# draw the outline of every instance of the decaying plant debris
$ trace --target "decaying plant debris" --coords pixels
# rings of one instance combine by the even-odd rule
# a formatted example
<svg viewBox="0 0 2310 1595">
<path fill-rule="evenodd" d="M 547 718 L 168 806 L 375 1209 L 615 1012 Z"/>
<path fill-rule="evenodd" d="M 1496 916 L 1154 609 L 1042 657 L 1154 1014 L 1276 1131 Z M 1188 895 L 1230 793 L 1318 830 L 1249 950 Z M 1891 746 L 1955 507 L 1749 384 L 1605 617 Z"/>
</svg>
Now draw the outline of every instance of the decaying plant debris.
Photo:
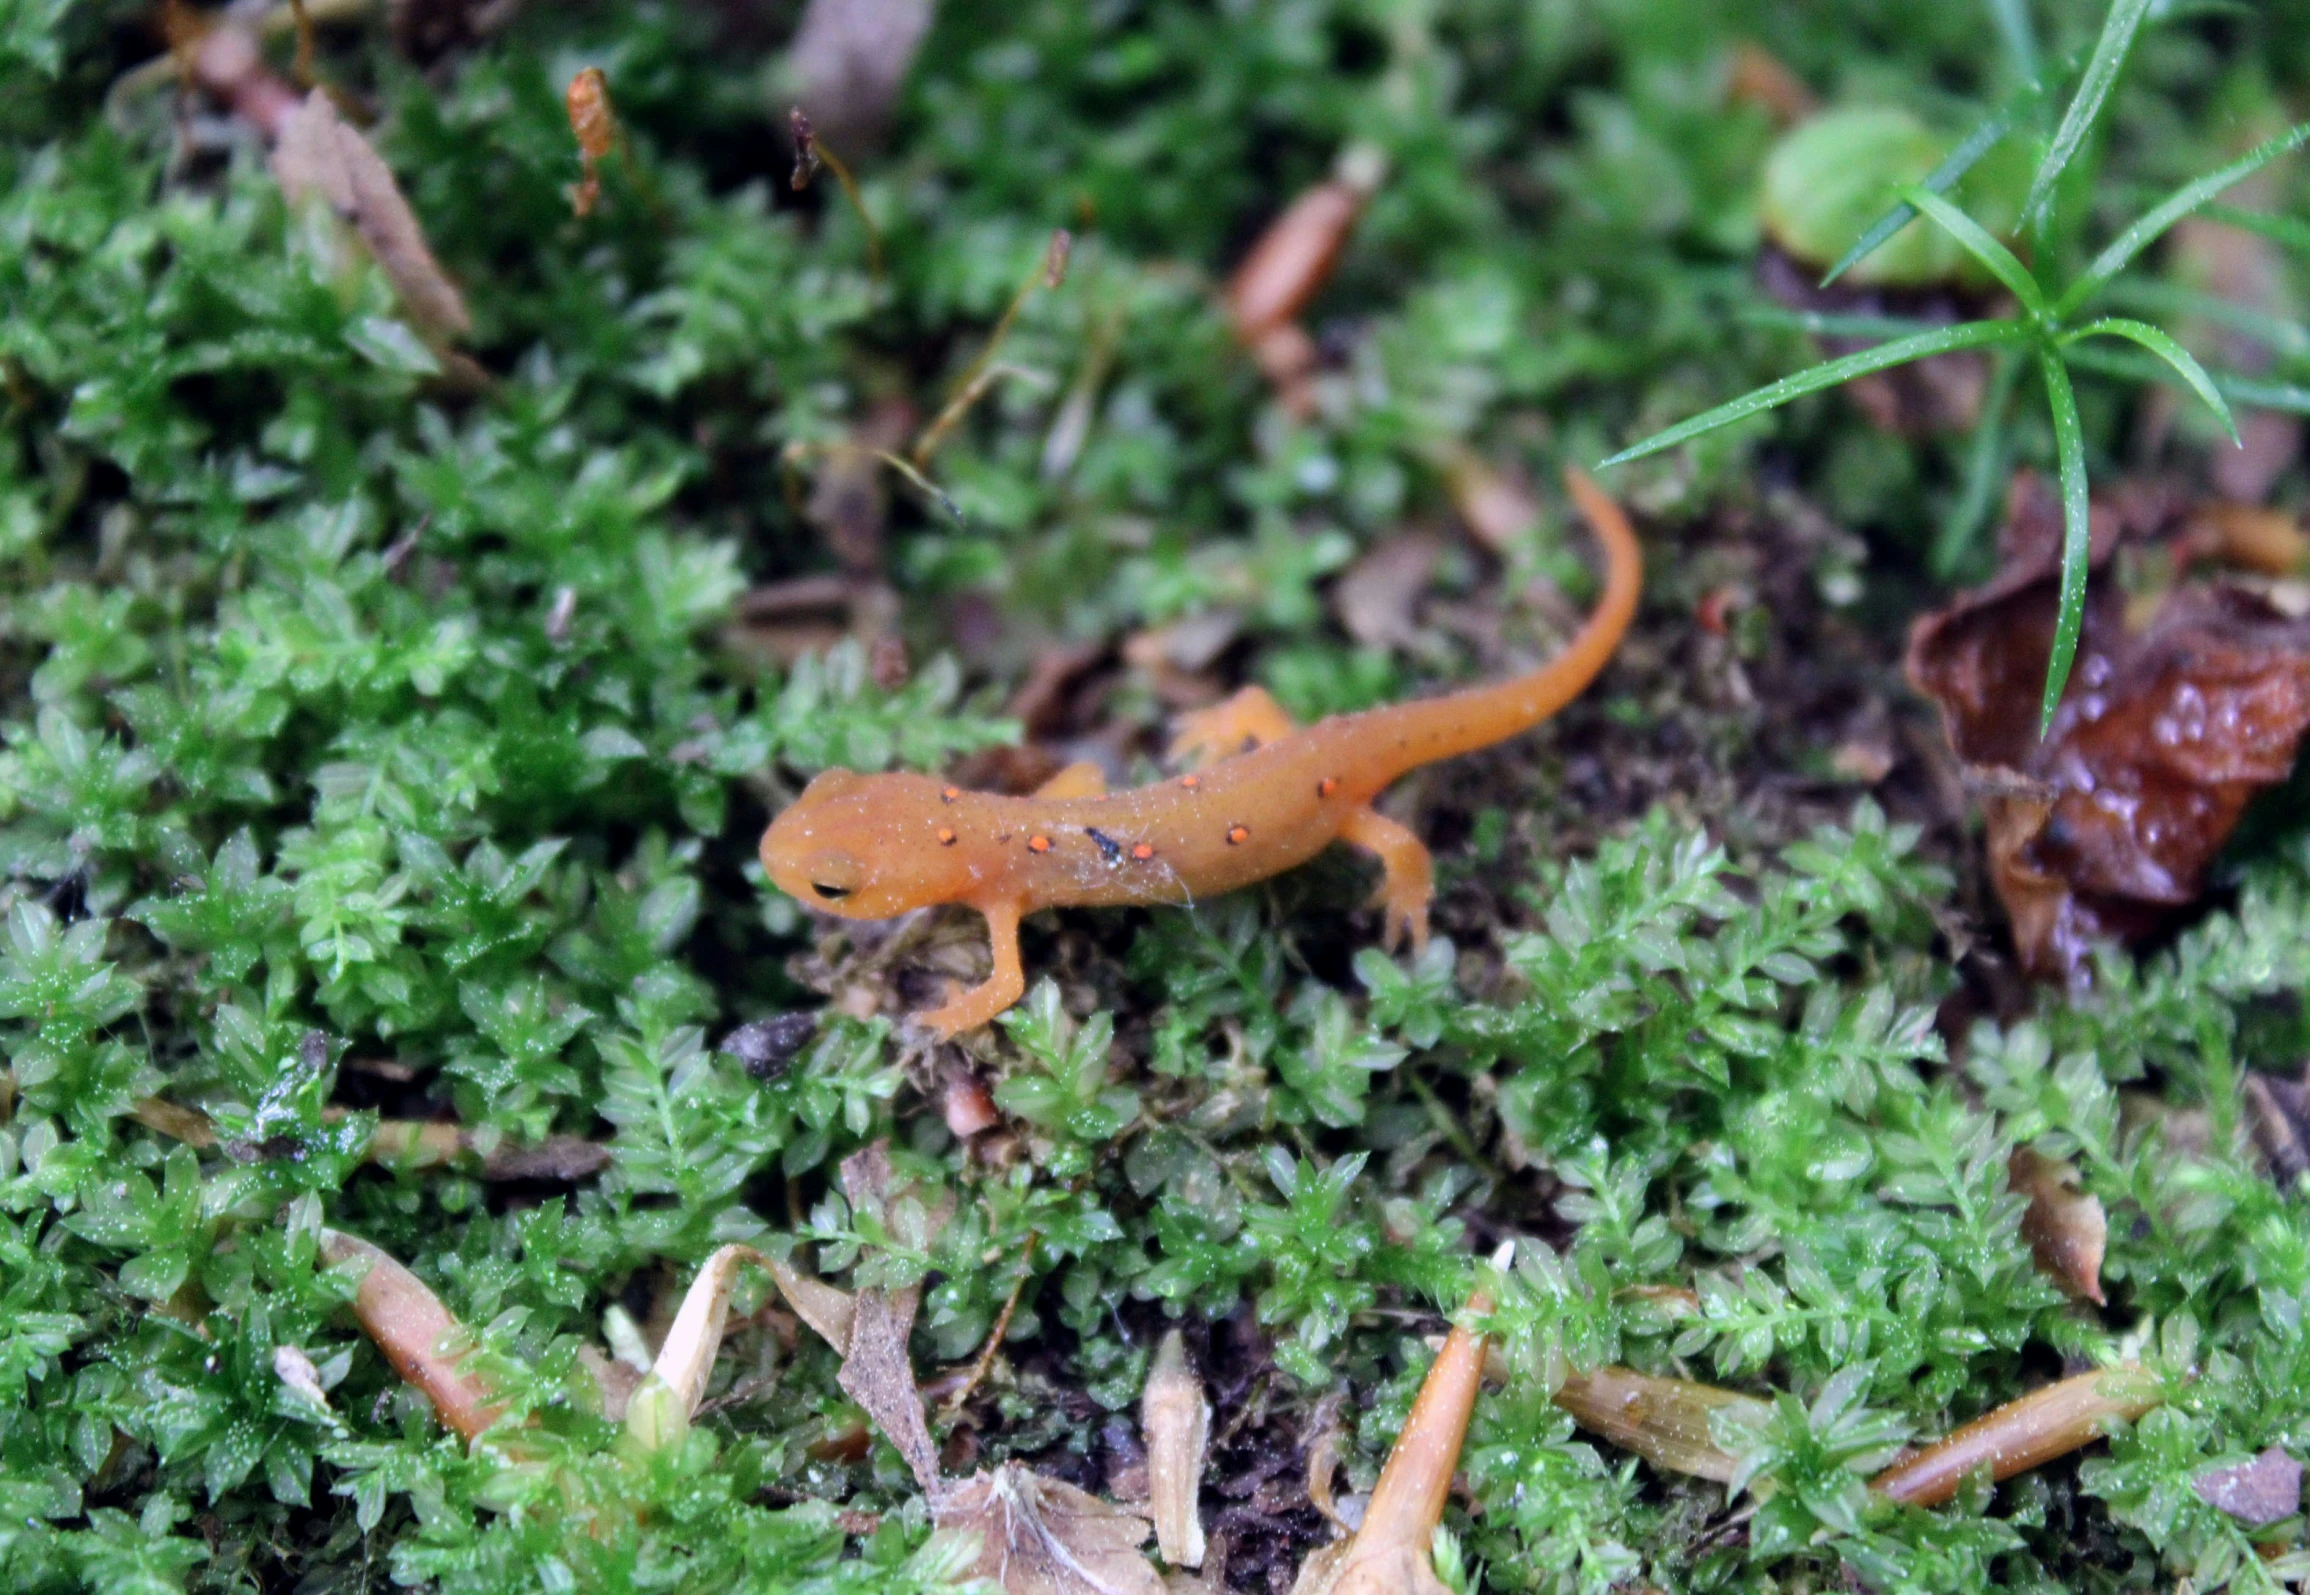
<svg viewBox="0 0 2310 1595">
<path fill-rule="evenodd" d="M 2191 837 L 2256 787 L 2213 863 L 2087 830 L 2194 892 L 2187 905 L 2068 870 L 2064 793 L 2167 790 L 2135 716 L 2115 763 L 2074 711 L 2044 751 L 2016 709 L 1988 760 L 1949 746 L 1900 677 L 1902 628 L 1947 602 L 2014 467 L 2056 478 L 2039 368 L 1959 350 L 1613 470 L 1647 545 L 1647 600 L 1597 691 L 1528 739 L 1421 772 L 1390 804 L 1437 856 L 1436 942 L 1416 961 L 1373 948 L 1368 865 L 1346 849 L 1230 899 L 1029 922 L 1037 991 L 1003 1024 L 936 1048 L 892 1022 L 984 954 L 977 925 L 936 915 L 833 931 L 753 878 L 753 838 L 821 770 L 903 768 L 1015 792 L 1088 762 L 1119 785 L 1158 775 L 1177 716 L 1257 683 L 1303 721 L 1504 675 L 1549 655 L 1593 595 L 1587 548 L 1548 483 L 1811 360 L 2020 304 L 1929 220 L 1820 290 L 1883 191 L 2010 123 L 1950 194 L 2053 289 L 2173 188 L 2294 135 L 2310 71 L 2284 7 L 1857 7 L 1055 3 L 23 4 L 0 34 L 0 1587 L 13 1592 L 704 1590 L 934 1595 L 976 1578 L 1049 1595 L 1288 1595 L 1296 1580 L 1524 1595 L 1656 1589 L 2260 1588 L 2301 1582 L 2310 861 L 2275 733 L 2197 783 Z M 2074 343 L 2079 456 L 2105 507 L 2088 660 L 2263 706 L 2304 607 L 2301 150 L 2220 191 L 2136 257 L 2100 301 L 2204 361 L 2247 447 L 2149 344 Z M 2157 930 L 2093 960 L 2091 989 L 2014 978 L 1975 827 L 1981 802 L 2050 806 L 2007 861 L 2078 944 Z M 1992 699 L 2042 651 L 2042 577 L 2014 574 L 1936 624 Z M 2092 59 L 2116 64 L 2037 225 L 1982 203 L 2049 149 Z"/>
<path fill-rule="evenodd" d="M 2074 683 L 2041 742 L 2029 682 L 2041 678 L 2054 626 L 2058 528 L 2041 483 L 2017 481 L 2004 536 L 2005 568 L 1993 584 L 1918 622 L 1909 642 L 1909 679 L 1940 706 L 1951 744 L 1982 795 L 1991 869 L 2024 969 L 2043 977 L 2080 982 L 2097 943 L 2141 941 L 2200 898 L 2210 865 L 2256 792 L 2286 779 L 2310 716 L 2310 622 L 2229 577 L 2185 577 L 2135 600 L 2112 577 L 2128 533 L 2140 548 L 2172 518 L 2147 505 L 2112 506 L 2097 519 L 2096 564 L 2103 574 L 2090 590 Z"/>
</svg>

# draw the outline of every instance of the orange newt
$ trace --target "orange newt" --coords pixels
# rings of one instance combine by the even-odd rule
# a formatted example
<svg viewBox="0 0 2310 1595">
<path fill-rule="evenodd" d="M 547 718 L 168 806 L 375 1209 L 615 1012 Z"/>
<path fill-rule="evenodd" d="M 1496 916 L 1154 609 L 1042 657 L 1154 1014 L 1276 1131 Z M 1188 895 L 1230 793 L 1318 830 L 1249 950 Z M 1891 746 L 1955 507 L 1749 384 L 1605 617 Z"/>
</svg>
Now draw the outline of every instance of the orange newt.
<svg viewBox="0 0 2310 1595">
<path fill-rule="evenodd" d="M 760 845 L 763 865 L 774 884 L 807 905 L 849 918 L 877 919 L 940 903 L 965 903 L 985 916 L 992 944 L 992 976 L 919 1017 L 944 1039 L 989 1021 L 1015 1003 L 1026 988 L 1017 935 L 1022 916 L 1042 907 L 1186 902 L 1242 887 L 1298 865 L 1339 839 L 1377 854 L 1385 873 L 1374 903 L 1385 905 L 1386 943 L 1425 947 L 1432 882 L 1431 855 L 1412 831 L 1375 811 L 1373 801 L 1394 780 L 1416 767 L 1492 745 L 1537 725 L 1583 690 L 1610 657 L 1634 614 L 1642 558 L 1619 506 L 1576 469 L 1567 486 L 1605 549 L 1606 589 L 1594 612 L 1559 656 L 1528 675 L 1427 700 L 1332 717 L 1302 729 L 1257 686 L 1185 719 L 1170 755 L 1214 760 L 1177 777 L 1109 794 L 1095 765 L 1072 765 L 1029 797 L 970 792 L 921 774 L 824 771 L 770 825 Z"/>
</svg>

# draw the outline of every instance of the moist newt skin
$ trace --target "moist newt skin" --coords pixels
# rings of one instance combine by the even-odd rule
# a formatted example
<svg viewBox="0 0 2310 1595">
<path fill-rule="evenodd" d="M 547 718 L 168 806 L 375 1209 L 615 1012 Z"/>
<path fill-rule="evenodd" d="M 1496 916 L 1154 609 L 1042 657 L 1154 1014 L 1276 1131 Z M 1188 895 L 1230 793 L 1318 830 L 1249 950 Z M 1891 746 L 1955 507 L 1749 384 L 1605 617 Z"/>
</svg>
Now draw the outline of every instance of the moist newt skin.
<svg viewBox="0 0 2310 1595">
<path fill-rule="evenodd" d="M 938 903 L 966 903 L 986 917 L 994 955 L 991 978 L 918 1017 L 944 1039 L 989 1021 L 1024 994 L 1017 928 L 1023 915 L 1044 907 L 1192 902 L 1271 877 L 1344 840 L 1379 856 L 1387 944 L 1425 947 L 1432 876 L 1430 854 L 1416 836 L 1371 806 L 1391 783 L 1413 768 L 1492 745 L 1538 725 L 1583 690 L 1608 660 L 1633 616 L 1641 580 L 1641 555 L 1621 509 L 1582 473 L 1569 470 L 1568 488 L 1605 549 L 1606 591 L 1581 630 L 1555 659 L 1528 675 L 1435 698 L 1294 725 L 1263 689 L 1254 687 L 1185 719 L 1170 753 L 1215 761 L 1151 785 L 1109 794 L 1094 766 L 1073 765 L 1029 797 L 970 792 L 924 775 L 825 771 L 773 821 L 760 843 L 763 866 L 776 886 L 809 906 L 849 918 L 881 919 Z"/>
</svg>

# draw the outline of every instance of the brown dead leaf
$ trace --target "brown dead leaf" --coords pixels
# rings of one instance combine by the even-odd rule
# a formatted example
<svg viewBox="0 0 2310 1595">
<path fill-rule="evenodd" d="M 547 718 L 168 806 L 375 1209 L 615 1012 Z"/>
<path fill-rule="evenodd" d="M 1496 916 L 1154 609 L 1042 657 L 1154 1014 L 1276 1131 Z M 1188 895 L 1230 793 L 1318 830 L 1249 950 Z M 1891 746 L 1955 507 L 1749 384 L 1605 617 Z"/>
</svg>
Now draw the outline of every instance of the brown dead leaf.
<svg viewBox="0 0 2310 1595">
<path fill-rule="evenodd" d="M 360 237 L 394 286 L 404 310 L 421 333 L 443 341 L 469 332 L 472 323 L 461 294 L 442 271 L 391 171 L 360 132 L 344 122 L 326 94 L 317 89 L 282 119 L 270 164 L 290 203 L 323 202 Z"/>
<path fill-rule="evenodd" d="M 1141 1427 L 1147 1454 L 1149 1498 L 1163 1559 L 1177 1567 L 1201 1567 L 1207 1549 L 1198 1506 L 1212 1411 L 1201 1380 L 1187 1362 L 1182 1332 L 1175 1327 L 1165 1335 L 1150 1368 L 1141 1403 Z"/>
<path fill-rule="evenodd" d="M 1295 319 L 1328 281 L 1364 205 L 1385 176 L 1385 158 L 1374 146 L 1357 145 L 1342 153 L 1333 176 L 1303 192 L 1268 226 L 1229 279 L 1222 294 L 1222 304 L 1243 344 L 1294 414 L 1312 413 L 1315 401 L 1308 380 L 1321 358 L 1318 347 Z"/>
<path fill-rule="evenodd" d="M 942 1528 L 981 1536 L 974 1575 L 997 1582 L 1010 1595 L 1163 1595 L 1164 1584 L 1139 1548 L 1151 1533 L 1149 1521 L 1059 1480 L 1039 1475 L 1012 1461 L 976 1475 L 934 1499 L 934 1520 Z"/>
<path fill-rule="evenodd" d="M 851 1333 L 836 1382 L 858 1403 L 899 1452 L 936 1508 L 942 1488 L 933 1444 L 905 1344 L 913 1316 L 913 1302 L 908 1299 L 902 1312 L 889 1294 L 871 1286 L 855 1293 Z"/>
<path fill-rule="evenodd" d="M 2049 735 L 2040 742 L 2035 722 L 2056 610 L 2058 512 L 2027 478 L 2018 479 L 2008 527 L 2009 564 L 1990 585 L 1915 623 L 1909 642 L 1907 678 L 1939 706 L 1949 743 L 1984 796 L 1990 866 L 2024 969 L 2039 977 L 2084 981 L 2094 943 L 2144 937 L 2200 896 L 2209 864 L 2255 792 L 2286 778 L 2310 716 L 2310 622 L 2291 619 L 2244 586 L 2218 580 L 2183 582 L 2132 616 L 2121 588 L 2101 572 L 2090 588 L 2074 671 Z M 2096 511 L 2093 564 L 2102 566 L 2117 541 L 2120 518 Z"/>
<path fill-rule="evenodd" d="M 1368 551 L 1341 575 L 1331 591 L 1331 605 L 1344 630 L 1359 643 L 1372 648 L 1401 648 L 1418 635 L 1413 614 L 1444 550 L 1441 541 L 1432 535 L 1412 533 L 1387 539 Z"/>
<path fill-rule="evenodd" d="M 2248 1462 L 2195 1475 L 2191 1487 L 2200 1498 L 2248 1527 L 2259 1527 L 2291 1516 L 2301 1509 L 2303 1465 L 2283 1449 L 2273 1445 Z"/>
<path fill-rule="evenodd" d="M 1294 320 L 1328 281 L 1366 200 L 1377 187 L 1384 168 L 1376 154 L 1357 154 L 1353 161 L 1343 155 L 1338 174 L 1302 192 L 1270 223 L 1228 281 L 1223 298 L 1227 312 L 1247 346 Z"/>
<path fill-rule="evenodd" d="M 2076 1170 L 2068 1163 L 2043 1156 L 2029 1147 L 2016 1147 L 2009 1161 L 2009 1177 L 2013 1190 L 2028 1200 L 2020 1230 L 2029 1244 L 2038 1269 L 2072 1297 L 2107 1304 L 2099 1277 L 2107 1239 L 2107 1219 L 2098 1198 L 2075 1189 Z"/>
<path fill-rule="evenodd" d="M 2186 553 L 2200 553 L 2243 570 L 2279 577 L 2301 574 L 2310 564 L 2310 540 L 2297 518 L 2286 511 L 2216 500 L 2195 508 L 2176 541 Z"/>
</svg>

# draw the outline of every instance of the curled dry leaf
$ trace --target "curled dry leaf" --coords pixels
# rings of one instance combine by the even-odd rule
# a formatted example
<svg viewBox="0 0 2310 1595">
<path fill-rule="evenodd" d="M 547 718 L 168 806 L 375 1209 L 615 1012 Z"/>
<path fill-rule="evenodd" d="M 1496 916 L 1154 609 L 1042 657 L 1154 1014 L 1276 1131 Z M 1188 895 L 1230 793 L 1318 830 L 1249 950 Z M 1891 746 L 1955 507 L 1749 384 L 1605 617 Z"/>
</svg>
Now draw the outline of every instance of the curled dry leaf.
<svg viewBox="0 0 2310 1595">
<path fill-rule="evenodd" d="M 648 1375 L 630 1395 L 625 1420 L 628 1432 L 653 1449 L 679 1437 L 700 1404 L 725 1330 L 729 1302 L 740 1263 L 751 1262 L 768 1267 L 770 1261 L 752 1247 L 733 1244 L 718 1248 L 701 1267 L 683 1299 Z"/>
<path fill-rule="evenodd" d="M 2272 1446 L 2245 1463 L 2201 1473 L 2192 1479 L 2193 1491 L 2203 1500 L 2248 1527 L 2259 1527 L 2291 1516 L 2301 1509 L 2303 1465 L 2283 1449 Z"/>
<path fill-rule="evenodd" d="M 1552 1399 L 1582 1427 L 1664 1469 L 1725 1483 L 1740 1471 L 1740 1457 L 1718 1445 L 1712 1435 L 1711 1415 L 1726 1408 L 1740 1409 L 1760 1424 L 1772 1411 L 1767 1403 L 1731 1390 L 1687 1380 L 1646 1375 L 1624 1367 L 1604 1366 L 1568 1377 Z"/>
<path fill-rule="evenodd" d="M 1871 1483 L 1872 1489 L 1903 1502 L 1931 1508 L 1953 1499 L 1968 1474 L 1985 1466 L 1998 1482 L 2084 1447 L 2102 1435 L 2113 1421 L 2134 1421 L 2165 1400 L 2158 1378 L 2131 1362 L 2074 1376 L 2005 1404 L 1880 1473 Z"/>
<path fill-rule="evenodd" d="M 1147 1453 L 1149 1495 L 1159 1549 L 1167 1563 L 1186 1568 L 1201 1567 L 1206 1548 L 1198 1504 L 1212 1412 L 1201 1380 L 1187 1362 L 1182 1333 L 1174 1327 L 1163 1338 L 1150 1369 L 1141 1402 L 1141 1429 Z"/>
<path fill-rule="evenodd" d="M 942 1490 L 936 1454 L 905 1345 L 914 1314 L 911 1291 L 900 1302 L 879 1288 L 869 1287 L 856 1292 L 849 1342 L 836 1381 L 857 1402 L 900 1453 L 938 1513 Z"/>
<path fill-rule="evenodd" d="M 2090 587 L 2074 672 L 2049 734 L 2040 741 L 2035 720 L 2057 609 L 2059 515 L 2026 479 L 2016 481 L 2007 568 L 1988 586 L 1916 622 L 1906 665 L 1911 684 L 1938 704 L 1950 745 L 1984 791 L 1991 875 L 2011 921 L 2020 962 L 2033 975 L 2082 983 L 2095 942 L 2137 940 L 2161 927 L 2204 890 L 2206 869 L 2255 791 L 2285 779 L 2310 716 L 2310 621 L 2289 618 L 2261 597 L 2229 581 L 2194 581 L 2168 589 L 2143 616 L 2130 616 L 2124 594 L 2106 578 Z M 2096 513 L 2095 564 L 2115 545 L 2117 518 Z"/>
<path fill-rule="evenodd" d="M 491 1426 L 504 1409 L 486 1383 L 458 1366 L 471 1351 L 470 1335 L 427 1286 L 399 1262 L 373 1244 L 338 1230 L 322 1230 L 319 1253 L 329 1264 L 360 1261 L 368 1266 L 356 1289 L 353 1310 L 357 1320 L 400 1377 L 425 1394 L 446 1426 L 469 1441 Z"/>
<path fill-rule="evenodd" d="M 445 340 L 468 332 L 472 323 L 461 294 L 442 271 L 391 171 L 359 131 L 344 122 L 325 93 L 316 90 L 280 120 L 279 135 L 271 159 L 273 171 L 290 203 L 324 202 L 360 238 L 392 282 L 403 307 L 422 334 Z"/>
<path fill-rule="evenodd" d="M 2039 1270 L 2073 1297 L 2106 1305 L 2100 1277 L 2107 1236 L 2106 1216 L 2098 1198 L 2075 1190 L 2076 1170 L 2068 1163 L 2043 1156 L 2028 1147 L 2016 1147 L 2008 1164 L 2012 1189 L 2028 1201 L 2020 1226 Z"/>
</svg>

